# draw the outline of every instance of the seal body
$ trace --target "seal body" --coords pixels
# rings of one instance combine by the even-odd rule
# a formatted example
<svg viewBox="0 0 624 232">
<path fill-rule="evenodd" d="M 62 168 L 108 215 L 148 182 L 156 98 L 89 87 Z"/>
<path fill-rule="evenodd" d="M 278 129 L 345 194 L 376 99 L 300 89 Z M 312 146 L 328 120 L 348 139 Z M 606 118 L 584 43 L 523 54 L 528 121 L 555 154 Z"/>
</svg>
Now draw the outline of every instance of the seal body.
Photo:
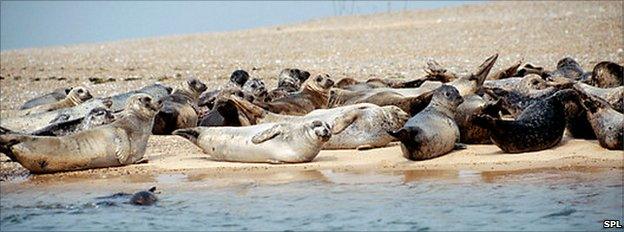
<svg viewBox="0 0 624 232">
<path fill-rule="evenodd" d="M 425 109 L 409 119 L 405 125 L 400 129 L 396 131 L 390 131 L 389 134 L 397 138 L 401 141 L 401 145 L 403 156 L 411 160 L 422 160 L 434 158 L 448 153 L 454 149 L 460 140 L 460 134 L 459 129 L 454 120 L 455 109 L 463 100 L 456 88 L 445 85 L 435 91 L 431 102 Z"/>
<path fill-rule="evenodd" d="M 58 88 L 47 94 L 29 100 L 22 105 L 19 109 L 22 110 L 33 108 L 33 107 L 46 104 L 54 103 L 66 98 L 67 94 L 71 91 L 72 87 L 67 87 L 69 88 Z"/>
<path fill-rule="evenodd" d="M 163 99 L 163 106 L 157 114 L 155 118 L 155 122 L 152 131 L 153 134 L 158 135 L 164 135 L 169 134 L 176 129 L 182 128 L 193 127 L 197 126 L 198 120 L 198 107 L 197 102 L 201 93 L 207 89 L 206 85 L 198 79 L 194 78 L 190 78 L 184 83 L 182 88 L 174 90 L 172 94 Z"/>
<path fill-rule="evenodd" d="M 48 173 L 77 170 L 118 166 L 135 163 L 142 161 L 150 134 L 154 116 L 160 106 L 159 102 L 154 102 L 151 96 L 144 94 L 137 94 L 129 99 L 129 103 L 121 117 L 114 122 L 110 124 L 79 132 L 71 135 L 58 137 L 42 136 L 35 136 L 16 134 L 8 134 L 0 135 L 0 144 L 4 151 L 9 151 L 7 155 L 13 160 L 18 162 L 32 173 Z"/>
<path fill-rule="evenodd" d="M 70 90 L 70 91 L 65 98 L 59 101 L 46 104 L 39 105 L 25 110 L 21 110 L 19 114 L 23 116 L 24 115 L 34 114 L 39 113 L 57 110 L 60 109 L 72 107 L 80 104 L 87 100 L 94 98 L 87 89 L 83 87 L 77 87 Z"/>
<path fill-rule="evenodd" d="M 537 151 L 554 147 L 561 141 L 566 124 L 565 115 L 566 115 L 565 102 L 578 100 L 578 94 L 573 90 L 562 90 L 543 100 L 536 102 L 527 108 L 520 114 L 516 120 L 509 120 L 497 119 L 487 115 L 481 115 L 474 121 L 478 124 L 489 129 L 493 143 L 507 153 L 515 153 Z"/>
<path fill-rule="evenodd" d="M 621 113 L 615 110 L 604 100 L 588 94 L 584 92 L 581 92 L 582 105 L 586 110 L 587 118 L 589 119 L 592 128 L 601 146 L 608 149 L 615 150 L 624 150 L 624 114 Z"/>
<path fill-rule="evenodd" d="M 454 119 L 458 126 L 460 133 L 460 139 L 462 143 L 475 144 L 489 144 L 491 143 L 489 130 L 476 124 L 472 121 L 474 117 L 482 114 L 486 114 L 499 119 L 500 102 L 492 103 L 488 103 L 481 97 L 475 94 L 464 97 L 464 102 L 457 107 L 457 111 Z"/>
<path fill-rule="evenodd" d="M 327 123 L 319 121 L 300 123 L 276 124 L 272 123 L 241 127 L 199 127 L 174 130 L 173 134 L 181 136 L 188 139 L 196 145 L 213 160 L 222 161 L 242 162 L 265 163 L 299 163 L 312 161 L 318 154 L 322 146 L 331 136 L 331 128 Z"/>
<path fill-rule="evenodd" d="M 333 86 L 334 82 L 326 75 L 319 75 L 314 78 L 308 79 L 304 84 L 301 91 L 289 94 L 281 98 L 274 99 L 272 102 L 262 103 L 264 102 L 257 102 L 256 104 L 263 108 L 275 113 L 290 115 L 304 115 L 315 109 L 319 109 L 328 108 L 330 89 Z"/>
<path fill-rule="evenodd" d="M 75 133 L 79 131 L 86 130 L 102 125 L 111 124 L 115 119 L 115 117 L 111 111 L 107 109 L 101 107 L 97 107 L 92 110 L 83 118 L 55 123 L 36 131 L 30 134 L 41 136 L 62 136 L 71 134 Z"/>
<path fill-rule="evenodd" d="M 609 88 L 618 87 L 624 84 L 624 67 L 616 63 L 604 61 L 595 65 L 590 78 L 582 81 L 588 84 L 594 86 L 602 88 Z"/>
</svg>

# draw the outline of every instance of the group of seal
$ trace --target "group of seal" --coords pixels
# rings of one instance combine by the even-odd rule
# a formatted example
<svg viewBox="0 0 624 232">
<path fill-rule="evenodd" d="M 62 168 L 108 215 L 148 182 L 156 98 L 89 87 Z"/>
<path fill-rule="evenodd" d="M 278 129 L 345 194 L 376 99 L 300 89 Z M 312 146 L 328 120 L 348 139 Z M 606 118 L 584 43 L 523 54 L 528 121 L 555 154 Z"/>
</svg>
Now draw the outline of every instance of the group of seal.
<svg viewBox="0 0 624 232">
<path fill-rule="evenodd" d="M 211 160 L 236 162 L 289 163 L 311 162 L 324 149 L 367 149 L 385 146 L 396 141 L 400 142 L 403 156 L 410 160 L 424 160 L 441 156 L 471 144 L 493 143 L 506 153 L 529 152 L 552 148 L 561 142 L 566 127 L 573 135 L 592 134 L 604 148 L 622 150 L 623 105 L 622 66 L 611 62 L 599 62 L 591 72 L 585 72 L 577 62 L 570 58 L 563 58 L 552 71 L 519 61 L 490 74 L 498 57 L 497 53 L 487 59 L 472 72 L 458 75 L 433 60 L 427 62 L 424 77 L 407 80 L 376 78 L 363 81 L 348 77 L 334 82 L 328 74 L 315 74 L 296 68 L 283 69 L 276 77 L 278 86 L 270 90 L 263 80 L 243 70 L 234 71 L 225 85 L 211 91 L 199 78 L 189 78 L 174 90 L 159 83 L 115 96 L 94 98 L 84 86 L 62 88 L 27 102 L 21 108 L 22 115 L 0 121 L 0 151 L 35 174 L 127 165 L 146 161 L 144 156 L 149 136 L 173 134 L 185 138 L 200 148 Z"/>
</svg>

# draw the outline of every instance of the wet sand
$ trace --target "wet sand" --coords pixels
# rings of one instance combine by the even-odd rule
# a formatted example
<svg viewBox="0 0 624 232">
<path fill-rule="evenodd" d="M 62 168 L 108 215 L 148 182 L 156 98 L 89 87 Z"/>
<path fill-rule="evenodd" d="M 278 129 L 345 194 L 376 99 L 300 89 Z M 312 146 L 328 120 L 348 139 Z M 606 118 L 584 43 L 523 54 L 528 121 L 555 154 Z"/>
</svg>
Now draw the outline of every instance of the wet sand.
<svg viewBox="0 0 624 232">
<path fill-rule="evenodd" d="M 433 58 L 454 72 L 463 73 L 473 69 L 491 54 L 499 53 L 500 57 L 493 72 L 520 60 L 553 69 L 558 59 L 568 56 L 575 58 L 587 71 L 600 61 L 609 60 L 624 64 L 624 42 L 620 39 L 624 27 L 622 20 L 622 2 L 496 2 L 482 4 L 427 10 L 328 18 L 297 24 L 230 32 L 199 34 L 120 41 L 116 42 L 6 51 L 0 53 L 0 116 L 9 114 L 26 100 L 61 86 L 83 85 L 91 89 L 95 96 L 104 96 L 131 90 L 158 81 L 173 86 L 178 86 L 187 75 L 194 75 L 215 88 L 225 83 L 233 70 L 241 68 L 249 71 L 252 76 L 263 78 L 270 88 L 275 86 L 278 72 L 283 68 L 296 67 L 308 70 L 313 74 L 328 73 L 336 80 L 345 77 L 353 77 L 361 80 L 373 77 L 384 77 L 410 79 L 423 76 L 422 68 L 428 58 Z M 323 151 L 313 162 L 302 164 L 273 165 L 218 162 L 208 160 L 199 149 L 184 139 L 174 136 L 152 136 L 146 155 L 150 163 L 122 167 L 46 175 L 52 178 L 106 177 L 152 173 L 183 173 L 191 171 L 220 174 L 320 170 L 356 171 L 389 170 L 515 170 L 554 167 L 624 167 L 624 155 L 622 151 L 611 151 L 601 148 L 597 142 L 564 138 L 563 143 L 553 149 L 521 154 L 503 154 L 495 145 L 469 145 L 467 150 L 455 151 L 445 156 L 431 160 L 415 162 L 403 158 L 399 146 L 361 151 L 351 150 Z M 0 166 L 0 179 L 21 182 L 27 172 L 16 163 L 2 162 Z M 92 77 L 115 80 L 102 84 L 94 84 L 88 80 Z"/>
</svg>

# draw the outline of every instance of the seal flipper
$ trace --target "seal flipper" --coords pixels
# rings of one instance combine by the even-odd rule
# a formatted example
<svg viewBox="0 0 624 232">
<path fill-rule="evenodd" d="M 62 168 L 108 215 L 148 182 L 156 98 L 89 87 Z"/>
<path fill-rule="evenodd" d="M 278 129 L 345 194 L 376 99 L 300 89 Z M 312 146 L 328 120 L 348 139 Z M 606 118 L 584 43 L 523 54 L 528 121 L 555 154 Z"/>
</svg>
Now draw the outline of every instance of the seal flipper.
<svg viewBox="0 0 624 232">
<path fill-rule="evenodd" d="M 454 150 L 460 150 L 467 149 L 467 145 L 462 143 L 455 143 L 454 146 Z"/>
<path fill-rule="evenodd" d="M 197 144 L 198 142 L 198 138 L 200 134 L 201 133 L 196 130 L 198 128 L 186 128 L 184 129 L 180 129 L 173 131 L 172 135 L 177 135 L 187 139 L 191 141 L 192 143 Z"/>
<path fill-rule="evenodd" d="M 269 140 L 274 138 L 283 132 L 279 129 L 280 125 L 276 125 L 272 127 L 257 134 L 253 136 L 251 140 L 254 144 L 258 144 Z"/>
<path fill-rule="evenodd" d="M 333 135 L 337 134 L 341 132 L 347 128 L 352 124 L 362 115 L 362 111 L 358 110 L 354 110 L 347 113 L 341 117 L 337 117 L 332 124 L 332 129 L 331 131 Z"/>
<path fill-rule="evenodd" d="M 477 85 L 478 87 L 482 86 L 487 76 L 494 65 L 498 57 L 498 54 L 494 54 L 488 58 L 478 67 L 476 71 L 471 74 L 470 79 L 471 80 L 475 80 L 477 81 Z"/>
</svg>

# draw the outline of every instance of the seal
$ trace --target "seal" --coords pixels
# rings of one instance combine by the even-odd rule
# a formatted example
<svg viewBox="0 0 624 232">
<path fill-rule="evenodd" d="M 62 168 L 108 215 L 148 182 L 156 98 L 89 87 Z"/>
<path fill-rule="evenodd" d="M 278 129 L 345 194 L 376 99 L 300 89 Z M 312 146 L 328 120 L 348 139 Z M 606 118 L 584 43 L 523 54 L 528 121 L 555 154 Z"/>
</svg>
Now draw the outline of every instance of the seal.
<svg viewBox="0 0 624 232">
<path fill-rule="evenodd" d="M 483 85 L 483 89 L 489 89 L 498 88 L 503 89 L 509 91 L 513 91 L 517 92 L 521 94 L 528 94 L 534 90 L 540 90 L 548 88 L 550 85 L 538 75 L 533 74 L 522 77 L 512 77 L 504 79 L 496 80 L 486 80 Z"/>
<path fill-rule="evenodd" d="M 243 92 L 239 90 L 235 89 L 225 89 L 219 93 L 219 95 L 215 97 L 213 108 L 206 114 L 201 116 L 199 120 L 198 126 L 202 126 L 206 127 L 213 126 L 245 126 L 253 124 L 249 122 L 250 117 L 248 117 L 238 110 L 237 105 L 231 100 L 230 95 L 235 95 L 241 98 L 246 98 Z"/>
<path fill-rule="evenodd" d="M 332 108 L 362 103 L 369 103 L 381 106 L 388 106 L 393 105 L 398 107 L 402 110 L 409 113 L 410 115 L 414 115 L 426 107 L 429 103 L 433 95 L 433 91 L 424 92 L 419 95 L 408 97 L 393 91 L 354 91 L 339 89 L 332 89 L 330 92 L 330 96 L 328 106 Z"/>
<path fill-rule="evenodd" d="M 330 90 L 334 83 L 327 74 L 319 75 L 314 78 L 309 79 L 305 81 L 300 91 L 288 95 L 281 98 L 275 99 L 271 102 L 266 103 L 262 102 L 256 102 L 257 105 L 274 113 L 290 115 L 304 115 L 316 109 L 328 108 L 329 100 Z"/>
<path fill-rule="evenodd" d="M 235 70 L 231 75 L 228 83 L 227 83 L 222 87 L 220 87 L 216 90 L 206 91 L 201 94 L 198 101 L 198 105 L 201 107 L 207 107 L 208 109 L 212 109 L 214 102 L 216 96 L 224 89 L 241 89 L 248 80 L 250 75 L 244 70 Z"/>
<path fill-rule="evenodd" d="M 315 120 L 311 122 L 299 123 L 270 123 L 241 127 L 198 127 L 175 130 L 173 134 L 184 137 L 196 145 L 213 160 L 222 161 L 281 164 L 282 163 L 299 163 L 312 161 L 319 153 L 323 144 L 329 140 L 332 135 L 338 133 L 350 124 L 335 122 L 332 128 L 327 122 Z"/>
<path fill-rule="evenodd" d="M 286 68 L 281 71 L 278 77 L 278 88 L 274 89 L 269 92 L 269 99 L 275 99 L 280 98 L 292 93 L 296 92 L 300 90 L 302 84 L 310 77 L 310 73 L 306 71 L 294 68 Z"/>
<path fill-rule="evenodd" d="M 584 83 L 597 87 L 602 88 L 610 88 L 617 87 L 621 86 L 624 82 L 624 67 L 616 63 L 611 62 L 607 61 L 603 61 L 595 65 L 591 74 L 586 80 L 583 80 Z"/>
<path fill-rule="evenodd" d="M 155 194 L 156 187 L 151 187 L 150 189 L 142 191 L 137 192 L 133 194 L 126 193 L 122 192 L 116 193 L 110 196 L 98 197 L 95 199 L 104 200 L 106 201 L 100 201 L 96 203 L 96 205 L 115 206 L 119 203 L 129 204 L 136 205 L 145 206 L 149 206 L 155 204 L 158 200 Z M 123 200 L 123 203 L 118 201 Z"/>
<path fill-rule="evenodd" d="M 22 116 L 39 113 L 57 110 L 72 107 L 80 104 L 93 97 L 87 89 L 79 86 L 72 89 L 69 93 L 64 99 L 57 102 L 46 104 L 39 105 L 25 110 L 21 110 L 18 114 Z"/>
<path fill-rule="evenodd" d="M 36 106 L 57 102 L 64 99 L 67 95 L 71 91 L 72 87 L 69 87 L 65 88 L 58 88 L 49 93 L 46 94 L 29 100 L 22 105 L 19 109 L 22 110 L 28 109 L 32 108 Z"/>
<path fill-rule="evenodd" d="M 377 88 L 415 88 L 419 87 L 426 81 L 437 81 L 437 79 L 432 79 L 427 77 L 413 80 L 411 81 L 404 81 L 386 78 L 372 78 L 365 81 L 358 81 L 352 78 L 348 77 L 347 78 L 343 78 L 337 82 L 334 86 L 336 88 L 354 91 L 364 91 Z"/>
<path fill-rule="evenodd" d="M 397 140 L 386 132 L 390 130 L 396 130 L 402 127 L 409 117 L 409 115 L 398 107 L 391 105 L 382 107 L 372 104 L 364 103 L 351 105 L 328 109 L 317 109 L 303 116 L 291 116 L 275 114 L 265 110 L 239 97 L 234 96 L 231 98 L 241 115 L 247 116 L 247 121 L 257 124 L 268 123 L 298 123 L 315 120 L 326 121 L 336 121 L 341 120 L 352 124 L 341 132 L 332 136 L 323 146 L 323 149 L 366 149 L 386 146 L 387 144 Z"/>
<path fill-rule="evenodd" d="M 163 99 L 163 105 L 159 112 L 156 114 L 152 131 L 153 135 L 164 135 L 171 134 L 175 129 L 191 127 L 197 126 L 198 118 L 198 109 L 197 102 L 201 93 L 205 91 L 207 88 L 203 82 L 196 78 L 188 78 L 179 89 L 175 89 L 172 94 Z"/>
<path fill-rule="evenodd" d="M 246 96 L 250 96 L 251 97 L 251 101 L 266 102 L 270 102 L 271 100 L 269 97 L 269 93 L 264 82 L 261 79 L 257 78 L 252 78 L 252 79 L 246 82 L 242 89 L 242 91 Z"/>
<path fill-rule="evenodd" d="M 516 76 L 517 73 L 519 68 L 523 62 L 524 61 L 520 60 L 510 66 L 499 71 L 487 77 L 489 78 L 486 79 L 495 80 L 500 80 Z"/>
<path fill-rule="evenodd" d="M 561 141 L 566 124 L 566 120 L 562 120 L 566 115 L 565 102 L 578 101 L 578 95 L 576 91 L 571 89 L 567 89 L 558 91 L 553 95 L 543 100 L 538 101 L 528 107 L 518 116 L 516 120 L 509 120 L 497 119 L 485 114 L 479 116 L 475 118 L 475 123 L 486 128 L 490 131 L 493 143 L 506 153 L 515 153 L 537 151 L 551 148 L 555 146 Z"/>
<path fill-rule="evenodd" d="M 575 89 L 579 91 L 581 99 L 581 104 L 586 110 L 587 117 L 589 120 L 600 145 L 605 148 L 613 150 L 624 150 L 624 114 L 621 113 L 615 110 L 604 100 L 586 93 L 582 89 L 575 85 Z"/>
<path fill-rule="evenodd" d="M 145 161 L 143 156 L 147 146 L 147 142 L 150 135 L 155 115 L 161 107 L 161 102 L 155 100 L 147 94 L 136 94 L 129 99 L 126 107 L 121 116 L 113 123 L 97 127 L 70 135 L 57 137 L 24 135 L 20 134 L 8 134 L 0 135 L 0 146 L 7 156 L 18 162 L 32 173 L 49 173 L 78 170 L 119 166 L 137 163 Z"/>
<path fill-rule="evenodd" d="M 459 127 L 461 143 L 472 144 L 491 144 L 490 133 L 487 129 L 473 123 L 473 118 L 482 114 L 486 114 L 496 118 L 500 118 L 500 113 L 499 115 L 501 101 L 492 102 L 488 102 L 478 95 L 474 94 L 465 97 L 463 102 L 457 108 L 455 115 L 455 121 Z"/>
<path fill-rule="evenodd" d="M 84 118 L 75 119 L 70 121 L 63 121 L 58 123 L 54 123 L 48 126 L 34 132 L 30 135 L 45 136 L 63 136 L 76 133 L 76 132 L 90 129 L 101 125 L 105 125 L 114 122 L 115 117 L 111 111 L 107 109 L 100 107 L 96 107 L 89 112 Z"/>
<path fill-rule="evenodd" d="M 455 149 L 465 148 L 465 145 L 459 144 L 460 138 L 460 134 L 459 129 L 454 120 L 457 107 L 463 100 L 458 90 L 450 85 L 444 85 L 434 91 L 433 97 L 430 103 L 425 109 L 409 119 L 401 129 L 387 132 L 398 139 L 401 143 L 402 152 L 404 157 L 411 160 L 423 160 L 438 157 L 446 154 Z"/>
<path fill-rule="evenodd" d="M 134 95 L 140 93 L 144 93 L 149 95 L 153 97 L 156 101 L 164 98 L 168 96 L 172 92 L 172 88 L 157 82 L 153 84 L 143 87 L 139 89 L 126 92 L 119 94 L 114 95 L 106 98 L 106 100 L 111 102 L 109 109 L 114 112 L 118 112 L 124 109 L 127 103 L 127 100 Z M 101 99 L 93 99 L 84 103 L 87 108 L 91 109 L 100 105 L 100 101 L 105 100 L 100 98 Z"/>
</svg>

